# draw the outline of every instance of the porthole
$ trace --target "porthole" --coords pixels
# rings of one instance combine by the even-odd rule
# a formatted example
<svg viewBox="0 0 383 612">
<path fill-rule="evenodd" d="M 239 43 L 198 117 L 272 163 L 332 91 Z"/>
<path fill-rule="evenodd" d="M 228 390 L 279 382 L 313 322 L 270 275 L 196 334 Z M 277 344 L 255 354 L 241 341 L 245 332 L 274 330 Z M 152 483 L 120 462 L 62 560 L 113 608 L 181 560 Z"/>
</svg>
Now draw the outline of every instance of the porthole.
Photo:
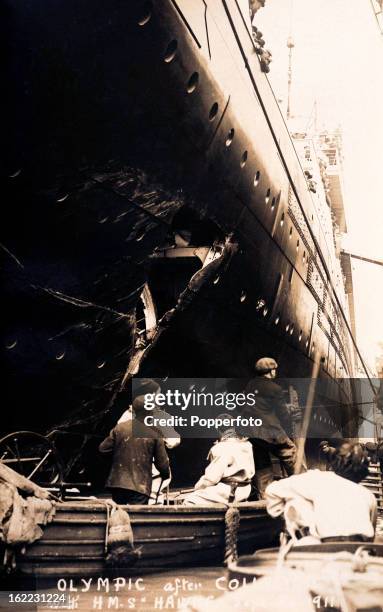
<svg viewBox="0 0 383 612">
<path fill-rule="evenodd" d="M 169 44 L 165 52 L 164 57 L 164 63 L 168 63 L 172 62 L 175 57 L 177 53 L 178 44 L 177 40 L 172 40 Z"/>
<path fill-rule="evenodd" d="M 294 331 L 294 325 L 291 325 L 289 334 L 292 335 Z"/>
<path fill-rule="evenodd" d="M 299 342 L 302 340 L 303 333 L 302 330 L 300 330 L 298 338 Z"/>
<path fill-rule="evenodd" d="M 214 285 L 218 284 L 219 280 L 220 280 L 220 276 L 218 276 L 214 279 L 213 283 Z"/>
<path fill-rule="evenodd" d="M 275 195 L 272 199 L 271 206 L 271 210 L 274 210 L 276 201 Z"/>
<path fill-rule="evenodd" d="M 286 214 L 282 213 L 280 221 L 280 226 L 282 227 L 284 225 L 284 221 L 285 215 Z"/>
<path fill-rule="evenodd" d="M 65 351 L 60 351 L 60 352 L 56 354 L 55 359 L 58 361 L 62 360 L 65 356 Z"/>
<path fill-rule="evenodd" d="M 260 177 L 260 171 L 257 171 L 254 178 L 254 186 L 256 187 L 258 185 Z"/>
<path fill-rule="evenodd" d="M 242 303 L 246 300 L 247 294 L 246 296 L 246 292 L 243 291 L 241 294 L 240 298 L 240 302 Z"/>
<path fill-rule="evenodd" d="M 143 26 L 147 24 L 150 20 L 152 15 L 152 3 L 150 2 L 146 2 L 144 6 L 140 17 L 138 21 L 138 25 Z"/>
<path fill-rule="evenodd" d="M 269 188 L 266 193 L 265 200 L 266 205 L 269 201 L 271 192 L 270 188 Z"/>
<path fill-rule="evenodd" d="M 225 144 L 226 147 L 230 147 L 233 141 L 235 132 L 234 128 L 232 128 L 229 132 L 226 139 Z"/>
<path fill-rule="evenodd" d="M 11 174 L 10 173 L 9 178 L 17 178 L 21 173 L 21 169 L 19 169 L 17 170 Z"/>
<path fill-rule="evenodd" d="M 194 92 L 198 85 L 199 80 L 199 76 L 198 72 L 194 72 L 190 77 L 188 82 L 187 85 L 187 91 L 189 94 L 193 92 Z"/>
<path fill-rule="evenodd" d="M 57 203 L 61 203 L 65 201 L 69 196 L 69 195 L 67 192 L 66 194 L 60 195 L 56 200 Z"/>
<path fill-rule="evenodd" d="M 280 320 L 280 315 L 276 315 L 278 316 L 276 317 L 274 322 L 276 326 L 277 324 L 278 326 L 278 324 Z"/>
<path fill-rule="evenodd" d="M 289 239 L 291 239 L 293 231 L 293 229 L 291 226 L 289 233 Z"/>
<path fill-rule="evenodd" d="M 101 361 L 97 363 L 97 369 L 101 369 L 105 366 L 106 362 L 107 361 Z"/>
<path fill-rule="evenodd" d="M 303 255 L 303 263 L 305 263 L 306 257 L 306 253 L 304 250 Z"/>
<path fill-rule="evenodd" d="M 246 164 L 248 157 L 248 151 L 247 153 L 246 149 L 242 155 L 240 163 L 240 167 L 243 168 Z"/>
<path fill-rule="evenodd" d="M 263 310 L 263 316 L 266 317 L 268 313 L 268 309 L 266 306 Z"/>
<path fill-rule="evenodd" d="M 289 332 L 290 326 L 290 324 L 288 323 L 285 328 L 285 331 L 288 332 Z"/>
<path fill-rule="evenodd" d="M 7 350 L 11 350 L 17 346 L 17 340 L 12 340 L 7 343 L 6 343 L 5 347 Z"/>
<path fill-rule="evenodd" d="M 296 245 L 296 250 L 298 253 L 299 249 L 299 245 L 300 243 L 298 238 Z"/>
<path fill-rule="evenodd" d="M 215 102 L 212 106 L 209 113 L 209 120 L 212 121 L 214 120 L 217 115 L 219 107 L 217 102 Z"/>
</svg>

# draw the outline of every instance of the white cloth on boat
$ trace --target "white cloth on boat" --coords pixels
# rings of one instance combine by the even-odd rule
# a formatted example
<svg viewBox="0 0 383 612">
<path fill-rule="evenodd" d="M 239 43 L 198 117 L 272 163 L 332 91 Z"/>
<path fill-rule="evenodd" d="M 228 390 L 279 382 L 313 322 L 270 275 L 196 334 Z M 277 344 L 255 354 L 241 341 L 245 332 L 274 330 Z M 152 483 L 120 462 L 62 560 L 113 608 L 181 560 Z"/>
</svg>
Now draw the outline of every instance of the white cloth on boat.
<svg viewBox="0 0 383 612">
<path fill-rule="evenodd" d="M 183 504 L 205 505 L 213 502 L 228 504 L 230 496 L 231 485 L 221 480 L 229 480 L 239 484 L 235 491 L 235 501 L 239 502 L 247 500 L 250 494 L 251 484 L 242 485 L 241 483 L 249 483 L 255 473 L 252 444 L 244 438 L 234 437 L 229 437 L 216 442 L 210 450 L 208 457 L 209 463 L 204 474 L 195 485 L 194 491 L 185 496 Z"/>
<path fill-rule="evenodd" d="M 31 543 L 40 538 L 44 534 L 39 525 L 44 525 L 52 520 L 55 512 L 55 507 L 54 503 L 47 499 L 43 499 L 31 496 L 25 498 L 19 494 L 17 487 L 10 483 L 0 479 L 0 540 L 9 545 L 17 545 Z"/>
<path fill-rule="evenodd" d="M 271 483 L 266 490 L 266 497 L 267 509 L 270 515 L 276 517 L 284 514 L 287 529 L 293 538 L 295 529 L 302 527 L 307 527 L 311 536 L 320 539 L 339 536 L 362 535 L 372 539 L 374 535 L 377 503 L 373 494 L 364 487 L 340 476 L 330 471 L 322 471 L 315 469 L 302 474 L 296 475 Z"/>
</svg>

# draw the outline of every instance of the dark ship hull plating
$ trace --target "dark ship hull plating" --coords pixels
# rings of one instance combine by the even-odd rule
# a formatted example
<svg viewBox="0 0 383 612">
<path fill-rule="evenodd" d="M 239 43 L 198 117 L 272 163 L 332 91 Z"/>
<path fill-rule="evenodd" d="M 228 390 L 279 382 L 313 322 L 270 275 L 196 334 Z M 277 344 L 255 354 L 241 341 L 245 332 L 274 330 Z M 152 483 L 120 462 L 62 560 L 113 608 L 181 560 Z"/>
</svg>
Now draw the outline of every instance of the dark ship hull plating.
<svg viewBox="0 0 383 612">
<path fill-rule="evenodd" d="M 240 247 L 224 273 L 201 289 L 187 309 L 167 328 L 140 368 L 144 375 L 250 377 L 255 359 L 266 354 L 278 359 L 281 376 L 310 377 L 315 358 L 322 357 L 321 378 L 329 383 L 325 395 L 343 407 L 338 413 L 339 424 L 353 410 L 352 359 L 349 334 L 326 262 L 326 246 L 303 173 L 278 107 L 256 54 L 248 25 L 236 0 L 199 2 L 160 0 L 153 2 L 111 0 L 107 3 L 63 1 L 26 3 L 12 0 L 2 3 L 9 86 L 6 91 L 7 163 L 2 188 L 6 190 L 6 220 L 3 224 L 6 324 L 3 350 L 9 391 L 7 401 L 7 429 L 46 430 L 58 424 L 102 434 L 129 400 L 120 386 L 140 337 L 149 342 L 157 321 L 175 302 L 202 261 L 194 251 L 198 247 L 205 253 L 231 234 Z M 150 309 L 141 299 L 143 287 L 150 291 Z M 176 236 L 187 236 L 184 251 Z"/>
</svg>

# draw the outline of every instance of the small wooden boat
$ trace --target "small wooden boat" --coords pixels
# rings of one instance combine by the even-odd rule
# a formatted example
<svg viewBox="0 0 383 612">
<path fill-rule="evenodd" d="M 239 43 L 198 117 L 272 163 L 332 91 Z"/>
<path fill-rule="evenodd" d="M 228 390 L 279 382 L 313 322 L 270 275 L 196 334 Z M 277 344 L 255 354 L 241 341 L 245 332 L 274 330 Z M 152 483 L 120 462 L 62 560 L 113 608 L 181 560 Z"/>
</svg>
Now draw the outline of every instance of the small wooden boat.
<svg viewBox="0 0 383 612">
<path fill-rule="evenodd" d="M 350 553 L 354 555 L 361 549 L 370 555 L 370 563 L 378 565 L 383 570 L 383 542 L 340 542 L 335 542 L 295 547 L 287 554 L 283 562 L 284 567 L 304 571 L 317 571 L 328 561 L 336 559 L 338 564 L 350 565 L 350 558 L 342 557 L 341 553 Z M 254 554 L 242 556 L 237 560 L 229 564 L 229 579 L 236 579 L 244 583 L 250 583 L 255 579 L 266 576 L 276 570 L 279 553 L 278 548 L 258 549 Z"/>
<path fill-rule="evenodd" d="M 228 507 L 217 504 L 205 507 L 161 506 L 123 506 L 129 514 L 133 531 L 135 548 L 141 548 L 141 555 L 132 569 L 137 571 L 182 566 L 223 564 L 225 553 L 225 538 L 226 534 L 225 517 Z M 106 555 L 108 512 L 107 505 L 101 499 L 59 503 L 53 522 L 45 526 L 42 538 L 26 548 L 24 554 L 18 554 L 17 567 L 22 573 L 39 576 L 85 576 L 101 574 L 107 570 L 105 559 Z M 240 555 L 274 543 L 282 524 L 277 520 L 269 518 L 263 501 L 244 503 L 239 505 L 240 521 L 237 532 L 237 545 Z"/>
<path fill-rule="evenodd" d="M 298 584 L 305 585 L 311 595 L 313 603 L 318 611 L 324 612 L 330 608 L 337 610 L 382 610 L 383 592 L 383 542 L 346 542 L 340 541 L 315 545 L 294 547 L 279 564 L 279 549 L 258 550 L 255 554 L 242 557 L 229 565 L 229 581 L 238 585 L 259 586 L 271 581 L 277 576 L 280 584 L 282 580 L 292 581 L 296 579 Z M 239 589 L 237 605 L 243 597 L 256 597 L 259 592 L 257 588 L 252 592 Z"/>
</svg>

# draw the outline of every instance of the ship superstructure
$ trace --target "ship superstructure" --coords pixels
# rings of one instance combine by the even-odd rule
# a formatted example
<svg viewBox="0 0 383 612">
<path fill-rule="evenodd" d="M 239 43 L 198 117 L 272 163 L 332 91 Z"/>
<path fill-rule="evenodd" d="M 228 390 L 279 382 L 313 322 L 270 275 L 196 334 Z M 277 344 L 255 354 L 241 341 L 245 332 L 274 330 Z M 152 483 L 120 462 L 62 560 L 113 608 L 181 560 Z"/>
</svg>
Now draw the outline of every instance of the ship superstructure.
<svg viewBox="0 0 383 612">
<path fill-rule="evenodd" d="M 335 291 L 339 299 L 340 305 L 352 333 L 345 342 L 350 362 L 349 375 L 354 378 L 358 359 L 357 353 L 355 348 L 356 334 L 352 274 L 350 257 L 342 248 L 343 236 L 347 233 L 346 212 L 345 214 L 342 154 L 342 138 L 340 128 L 331 132 L 327 131 L 310 133 L 293 131 L 292 135 L 313 200 L 316 212 L 324 238 L 326 258 Z M 323 301 L 323 307 L 320 318 L 319 325 L 325 325 L 324 319 L 333 312 L 326 295 Z M 336 325 L 331 327 L 329 338 L 331 344 L 336 350 L 336 338 L 337 334 Z M 344 368 L 344 363 L 339 363 L 340 373 Z"/>
</svg>

